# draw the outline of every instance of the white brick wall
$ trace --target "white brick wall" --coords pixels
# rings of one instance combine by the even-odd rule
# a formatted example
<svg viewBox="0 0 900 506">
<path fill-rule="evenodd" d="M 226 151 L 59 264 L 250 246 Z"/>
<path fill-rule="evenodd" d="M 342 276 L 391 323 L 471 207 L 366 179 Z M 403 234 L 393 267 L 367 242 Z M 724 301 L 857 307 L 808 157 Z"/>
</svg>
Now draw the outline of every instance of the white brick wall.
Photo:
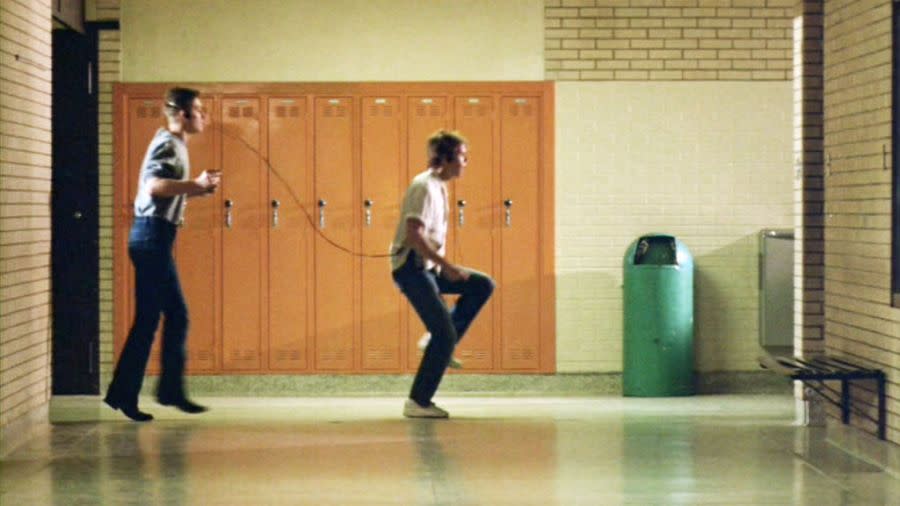
<svg viewBox="0 0 900 506">
<path fill-rule="evenodd" d="M 0 453 L 34 425 L 45 421 L 51 389 L 50 255 L 51 119 L 51 67 L 52 61 L 51 11 L 49 0 L 20 0 L 0 3 L 0 127 Z"/>
<path fill-rule="evenodd" d="M 621 371 L 622 332 L 622 266 L 625 249 L 637 236 L 652 232 L 671 233 L 685 242 L 696 260 L 695 348 L 698 371 L 757 370 L 757 234 L 761 228 L 782 228 L 792 226 L 791 83 L 557 83 L 557 271 L 558 371 L 563 372 Z"/>
<path fill-rule="evenodd" d="M 891 306 L 891 212 L 892 147 L 891 128 L 892 80 L 891 0 L 830 0 L 825 3 L 824 131 L 825 169 L 825 336 L 827 352 L 846 356 L 882 369 L 887 373 L 888 440 L 900 442 L 900 309 Z M 867 387 L 854 390 L 854 405 L 876 416 L 874 393 Z M 854 415 L 854 423 L 873 433 L 874 424 Z"/>
</svg>

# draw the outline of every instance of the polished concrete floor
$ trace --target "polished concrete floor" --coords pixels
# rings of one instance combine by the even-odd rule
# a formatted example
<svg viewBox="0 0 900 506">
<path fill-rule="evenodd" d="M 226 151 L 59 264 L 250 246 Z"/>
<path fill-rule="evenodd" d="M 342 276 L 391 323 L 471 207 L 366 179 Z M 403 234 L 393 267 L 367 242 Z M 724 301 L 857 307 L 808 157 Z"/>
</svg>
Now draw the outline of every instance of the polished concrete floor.
<svg viewBox="0 0 900 506">
<path fill-rule="evenodd" d="M 97 398 L 55 398 L 51 407 L 52 428 L 24 443 L 0 462 L 0 505 L 148 504 L 155 505 L 370 505 L 387 504 L 412 505 L 640 505 L 723 504 L 776 505 L 900 504 L 900 483 L 874 466 L 850 457 L 822 440 L 822 432 L 793 426 L 793 399 L 785 396 L 699 396 L 667 399 L 601 398 L 441 398 L 438 403 L 452 412 L 450 420 L 409 420 L 401 417 L 401 398 L 199 398 L 213 409 L 207 414 L 190 416 L 142 399 L 142 408 L 157 416 L 156 421 L 138 425 L 102 406 Z"/>
</svg>

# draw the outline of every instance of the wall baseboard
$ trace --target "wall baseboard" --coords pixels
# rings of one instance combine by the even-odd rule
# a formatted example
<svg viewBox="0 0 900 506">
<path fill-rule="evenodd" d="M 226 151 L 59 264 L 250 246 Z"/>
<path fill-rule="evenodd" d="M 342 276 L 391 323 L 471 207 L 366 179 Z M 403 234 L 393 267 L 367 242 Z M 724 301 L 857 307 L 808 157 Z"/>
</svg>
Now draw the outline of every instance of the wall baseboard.
<svg viewBox="0 0 900 506">
<path fill-rule="evenodd" d="M 412 382 L 412 375 L 233 375 L 229 376 L 192 376 L 188 378 L 190 395 L 239 396 L 390 396 L 407 394 Z M 622 373 L 573 373 L 545 375 L 447 374 L 438 392 L 449 395 L 556 396 L 599 396 L 622 395 Z M 780 394 L 791 395 L 792 389 L 790 381 L 765 371 L 727 372 L 698 373 L 696 377 L 696 394 Z M 156 383 L 156 378 L 148 377 L 144 383 L 143 395 L 152 396 Z"/>
</svg>

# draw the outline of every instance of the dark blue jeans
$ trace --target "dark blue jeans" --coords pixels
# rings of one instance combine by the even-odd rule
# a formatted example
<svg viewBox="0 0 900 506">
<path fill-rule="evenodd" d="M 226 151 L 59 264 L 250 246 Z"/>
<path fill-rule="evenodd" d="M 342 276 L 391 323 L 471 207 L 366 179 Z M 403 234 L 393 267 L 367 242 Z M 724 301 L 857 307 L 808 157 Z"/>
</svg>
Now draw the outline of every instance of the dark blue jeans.
<svg viewBox="0 0 900 506">
<path fill-rule="evenodd" d="M 107 392 L 107 399 L 121 405 L 136 406 L 141 389 L 151 347 L 161 314 L 165 316 L 162 338 L 162 368 L 157 392 L 158 398 L 172 400 L 184 399 L 183 377 L 186 359 L 185 344 L 188 326 L 188 311 L 181 287 L 172 251 L 176 235 L 176 226 L 160 218 L 136 217 L 129 236 L 128 252 L 135 269 L 135 318 Z"/>
<path fill-rule="evenodd" d="M 434 270 L 425 270 L 421 258 L 414 252 L 410 252 L 405 264 L 392 273 L 394 281 L 409 301 L 432 336 L 425 351 L 410 392 L 410 398 L 423 406 L 429 405 L 442 379 L 450 359 L 457 344 L 462 338 L 472 322 L 493 292 L 495 285 L 492 279 L 483 273 L 466 269 L 470 274 L 467 281 L 451 281 L 439 275 Z M 440 294 L 461 294 L 454 308 L 448 309 Z"/>
</svg>

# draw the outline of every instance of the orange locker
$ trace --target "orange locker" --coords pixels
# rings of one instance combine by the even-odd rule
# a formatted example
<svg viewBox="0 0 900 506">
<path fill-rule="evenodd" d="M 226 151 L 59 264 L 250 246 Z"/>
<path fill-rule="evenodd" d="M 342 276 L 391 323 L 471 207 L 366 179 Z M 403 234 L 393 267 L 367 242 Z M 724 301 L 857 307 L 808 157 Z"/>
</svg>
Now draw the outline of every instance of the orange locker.
<svg viewBox="0 0 900 506">
<path fill-rule="evenodd" d="M 460 131 L 468 141 L 468 164 L 460 178 L 455 181 L 451 204 L 455 205 L 453 226 L 454 232 L 453 243 L 449 244 L 454 262 L 483 272 L 496 279 L 498 271 L 495 261 L 495 242 L 494 238 L 496 197 L 495 170 L 495 135 L 496 127 L 494 98 L 489 95 L 455 97 L 455 129 Z M 490 370 L 495 368 L 494 327 L 496 300 L 493 296 L 483 308 L 457 349 L 456 356 L 464 362 L 466 370 Z"/>
<path fill-rule="evenodd" d="M 221 267 L 220 249 L 221 231 L 219 220 L 220 192 L 211 196 L 190 198 L 186 207 L 184 222 L 178 230 L 175 246 L 175 255 L 183 291 L 189 309 L 190 325 L 187 343 L 187 372 L 207 372 L 216 370 L 217 342 L 220 331 L 219 321 L 220 295 L 219 287 Z M 220 168 L 218 136 L 206 132 L 189 138 L 189 153 L 192 177 L 199 175 L 204 170 Z M 218 113 L 217 103 L 213 97 L 205 97 L 204 105 L 208 112 L 210 120 L 214 121 Z"/>
<path fill-rule="evenodd" d="M 268 300 L 269 304 L 268 327 L 269 331 L 268 356 L 269 369 L 275 371 L 303 371 L 309 368 L 308 354 L 309 336 L 312 329 L 312 267 L 313 250 L 312 245 L 314 230 L 305 210 L 313 209 L 310 162 L 311 158 L 308 146 L 310 116 L 306 96 L 268 98 L 269 206 L 268 226 L 269 244 L 268 273 L 269 287 Z"/>
<path fill-rule="evenodd" d="M 500 210 L 499 235 L 501 256 L 498 277 L 497 302 L 499 306 L 502 357 L 501 366 L 504 370 L 537 370 L 540 364 L 540 316 L 541 312 L 540 269 L 540 212 L 539 205 L 540 171 L 540 126 L 541 102 L 539 97 L 501 97 L 500 120 L 499 192 L 500 202 L 496 202 L 494 208 Z"/>
<path fill-rule="evenodd" d="M 223 172 L 221 190 L 223 202 L 224 229 L 222 233 L 222 289 L 223 305 L 222 368 L 226 371 L 259 371 L 262 367 L 262 345 L 266 331 L 264 327 L 267 258 L 268 207 L 266 199 L 268 192 L 267 178 L 268 172 L 260 155 L 260 99 L 255 97 L 223 99 L 221 124 Z"/>
<path fill-rule="evenodd" d="M 123 190 L 127 196 L 121 207 L 122 218 L 118 236 L 118 246 L 123 255 L 117 263 L 121 266 L 127 286 L 128 299 L 123 316 L 124 331 L 118 334 L 127 334 L 133 321 L 135 309 L 134 290 L 134 270 L 127 253 L 128 235 L 133 219 L 133 206 L 137 191 L 141 166 L 149 144 L 158 129 L 166 125 L 162 98 L 136 98 L 128 100 L 127 111 L 128 116 L 127 141 L 127 153 L 123 161 L 127 164 L 127 179 Z M 161 330 L 158 330 L 152 347 L 147 370 L 151 373 L 160 373 Z M 120 344 L 116 348 L 116 357 L 120 353 L 127 335 L 120 335 Z"/>
<path fill-rule="evenodd" d="M 417 96 L 408 98 L 406 147 L 407 159 L 407 169 L 404 175 L 404 184 L 398 199 L 398 207 L 404 195 L 406 187 L 415 176 L 428 168 L 429 161 L 426 150 L 427 139 L 436 131 L 447 128 L 450 123 L 447 104 L 447 96 Z M 403 303 L 407 308 L 408 333 L 405 340 L 408 358 L 406 368 L 409 372 L 417 370 L 422 354 L 417 345 L 418 341 L 425 332 L 425 328 L 415 311 L 410 308 L 408 302 L 402 297 Z M 452 227 L 448 232 L 448 244 L 454 244 L 452 233 Z M 452 257 L 452 248 L 446 251 L 448 257 Z"/>
<path fill-rule="evenodd" d="M 356 366 L 354 358 L 358 333 L 357 296 L 358 260 L 337 246 L 358 252 L 358 208 L 354 155 L 354 109 L 352 97 L 336 97 L 319 97 L 315 98 L 314 173 L 318 228 L 321 232 L 315 238 L 315 336 L 315 366 L 317 370 L 334 371 L 352 371 Z"/>
<path fill-rule="evenodd" d="M 393 238 L 400 211 L 399 204 L 406 184 L 403 177 L 403 154 L 402 129 L 403 109 L 401 99 L 395 96 L 363 96 L 361 100 L 361 168 L 361 200 L 356 203 L 361 213 L 362 225 L 361 229 L 362 253 L 374 255 L 384 255 Z M 368 371 L 398 371 L 401 366 L 401 357 L 403 314 L 406 302 L 393 284 L 386 258 L 361 258 L 361 341 L 362 345 L 361 368 Z"/>
</svg>

